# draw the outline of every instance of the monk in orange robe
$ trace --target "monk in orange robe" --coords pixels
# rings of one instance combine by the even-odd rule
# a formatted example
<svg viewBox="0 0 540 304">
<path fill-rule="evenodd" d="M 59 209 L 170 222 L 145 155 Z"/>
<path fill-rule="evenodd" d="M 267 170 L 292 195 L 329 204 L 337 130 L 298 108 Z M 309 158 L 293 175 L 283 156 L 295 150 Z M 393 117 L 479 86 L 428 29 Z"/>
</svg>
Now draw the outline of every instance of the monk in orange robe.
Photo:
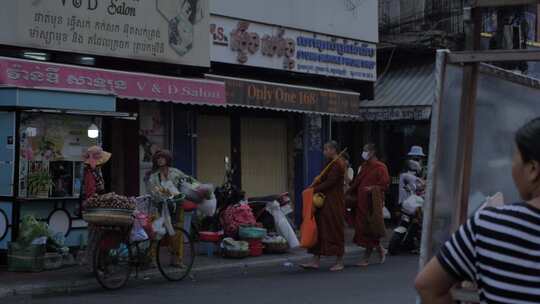
<svg viewBox="0 0 540 304">
<path fill-rule="evenodd" d="M 386 251 L 380 243 L 381 237 L 385 233 L 384 228 L 383 210 L 384 206 L 384 193 L 388 190 L 390 183 L 390 176 L 386 165 L 377 159 L 375 145 L 369 144 L 364 147 L 362 157 L 365 161 L 360 172 L 356 177 L 349 191 L 357 194 L 357 204 L 354 213 L 354 223 L 355 231 L 354 242 L 358 245 L 366 249 L 364 256 L 357 266 L 368 266 L 370 257 L 374 249 L 377 250 L 380 256 L 380 263 L 384 263 L 386 255 Z M 368 214 L 376 214 L 380 217 L 375 220 L 380 224 L 375 228 L 367 226 Z M 377 210 L 370 210 L 370 208 L 377 208 Z"/>
<path fill-rule="evenodd" d="M 317 180 L 313 185 L 314 193 L 321 193 L 325 195 L 325 202 L 322 208 L 316 210 L 315 216 L 317 224 L 318 234 L 318 243 L 308 251 L 315 256 L 311 263 L 302 265 L 305 269 L 318 269 L 320 266 L 320 256 L 333 256 L 337 257 L 336 264 L 329 270 L 334 271 L 340 271 L 344 269 L 344 265 L 343 260 L 345 239 L 344 234 L 344 213 L 345 209 L 344 196 L 344 182 L 346 167 L 345 162 L 338 156 L 338 145 L 334 140 L 324 145 L 324 154 L 328 162 L 334 161 L 326 173 Z"/>
</svg>

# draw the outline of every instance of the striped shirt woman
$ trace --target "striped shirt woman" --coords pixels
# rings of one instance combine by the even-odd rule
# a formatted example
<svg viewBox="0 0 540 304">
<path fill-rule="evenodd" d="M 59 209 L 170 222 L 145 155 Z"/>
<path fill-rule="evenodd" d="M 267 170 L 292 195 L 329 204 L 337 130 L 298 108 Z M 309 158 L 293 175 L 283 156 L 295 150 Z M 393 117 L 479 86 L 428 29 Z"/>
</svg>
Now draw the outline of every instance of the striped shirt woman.
<svg viewBox="0 0 540 304">
<path fill-rule="evenodd" d="M 479 289 L 481 301 L 485 303 L 540 303 L 540 210 L 525 203 L 519 203 L 498 208 L 490 208 L 480 211 L 445 244 L 438 255 L 438 260 L 442 267 L 457 280 L 475 281 Z"/>
<path fill-rule="evenodd" d="M 452 303 L 450 292 L 451 288 L 461 281 L 474 281 L 478 286 L 481 303 L 500 303 L 525 304 L 540 303 L 540 117 L 526 124 L 516 133 L 515 142 L 516 146 L 512 166 L 512 178 L 524 202 L 496 208 L 487 208 L 478 212 L 461 227 L 442 248 L 437 257 L 431 260 L 417 278 L 415 283 L 423 304 L 436 303 Z"/>
</svg>

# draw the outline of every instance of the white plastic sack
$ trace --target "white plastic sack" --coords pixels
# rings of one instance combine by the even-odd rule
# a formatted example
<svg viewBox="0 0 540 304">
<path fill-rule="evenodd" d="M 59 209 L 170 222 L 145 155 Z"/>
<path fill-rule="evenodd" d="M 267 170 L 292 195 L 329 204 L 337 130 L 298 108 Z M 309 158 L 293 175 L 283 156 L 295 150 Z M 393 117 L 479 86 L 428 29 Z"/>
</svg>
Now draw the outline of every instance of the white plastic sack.
<svg viewBox="0 0 540 304">
<path fill-rule="evenodd" d="M 167 232 L 170 236 L 174 236 L 175 235 L 175 231 L 172 225 L 172 219 L 169 210 L 168 202 L 163 204 L 162 213 L 162 217 L 164 220 L 164 226 Z"/>
<path fill-rule="evenodd" d="M 391 214 L 387 208 L 385 207 L 384 206 L 383 213 L 383 218 L 386 219 L 391 219 Z"/>
<path fill-rule="evenodd" d="M 165 220 L 164 219 L 162 215 L 161 217 L 157 219 L 152 223 L 153 231 L 154 231 L 156 235 L 156 239 L 161 239 L 167 232 L 164 223 Z"/>
<path fill-rule="evenodd" d="M 405 211 L 407 214 L 411 215 L 415 214 L 416 210 L 421 207 L 423 206 L 424 200 L 420 197 L 416 195 L 413 194 L 403 202 L 402 207 Z"/>
<path fill-rule="evenodd" d="M 271 213 L 272 217 L 273 216 L 277 233 L 282 236 L 286 239 L 291 249 L 299 247 L 300 245 L 299 241 L 293 229 L 288 221 L 286 217 L 281 210 L 279 203 L 275 201 L 267 203 L 266 209 Z"/>
<path fill-rule="evenodd" d="M 217 200 L 216 198 L 213 194 L 210 200 L 204 200 L 198 207 L 198 211 L 204 216 L 212 216 L 215 214 L 217 207 Z"/>
<path fill-rule="evenodd" d="M 130 241 L 134 242 L 138 242 L 147 240 L 149 239 L 148 235 L 144 229 L 140 219 L 139 218 L 135 218 L 131 231 L 130 236 Z"/>
<path fill-rule="evenodd" d="M 139 242 L 143 241 L 148 240 L 148 236 L 144 229 L 139 225 L 133 225 L 130 236 L 130 241 L 133 242 Z"/>
</svg>

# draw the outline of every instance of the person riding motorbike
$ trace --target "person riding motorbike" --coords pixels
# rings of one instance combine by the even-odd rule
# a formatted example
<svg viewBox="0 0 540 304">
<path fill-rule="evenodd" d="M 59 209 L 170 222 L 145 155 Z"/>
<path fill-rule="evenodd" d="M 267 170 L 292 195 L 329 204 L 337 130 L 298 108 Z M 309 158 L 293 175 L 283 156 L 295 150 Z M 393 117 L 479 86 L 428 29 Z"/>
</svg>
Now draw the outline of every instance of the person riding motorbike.
<svg viewBox="0 0 540 304">
<path fill-rule="evenodd" d="M 413 160 L 407 160 L 407 170 L 400 175 L 399 190 L 399 205 L 400 207 L 403 203 L 410 195 L 415 194 L 419 191 L 421 192 L 425 186 L 424 180 L 420 177 L 421 171 L 421 167 L 419 163 Z"/>
<path fill-rule="evenodd" d="M 401 212 L 401 219 L 399 225 L 395 228 L 389 243 L 389 253 L 393 255 L 405 250 L 416 252 L 421 235 L 422 216 L 423 196 L 423 191 L 425 187 L 425 183 L 418 175 L 421 169 L 419 163 L 415 161 L 407 160 L 408 171 L 400 175 L 400 189 L 399 204 Z"/>
</svg>

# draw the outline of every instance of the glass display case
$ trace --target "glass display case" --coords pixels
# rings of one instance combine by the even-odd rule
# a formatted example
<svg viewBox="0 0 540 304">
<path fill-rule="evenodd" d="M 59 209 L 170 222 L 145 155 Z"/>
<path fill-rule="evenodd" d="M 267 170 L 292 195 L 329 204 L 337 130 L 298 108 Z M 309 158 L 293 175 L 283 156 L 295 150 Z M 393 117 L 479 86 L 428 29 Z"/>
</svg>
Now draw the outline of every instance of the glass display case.
<svg viewBox="0 0 540 304">
<path fill-rule="evenodd" d="M 19 198 L 76 198 L 80 196 L 82 182 L 83 154 L 90 146 L 101 144 L 101 137 L 98 131 L 96 138 L 95 126 L 99 131 L 101 124 L 101 119 L 88 116 L 35 113 L 21 113 L 20 133 L 19 194 Z"/>
</svg>

